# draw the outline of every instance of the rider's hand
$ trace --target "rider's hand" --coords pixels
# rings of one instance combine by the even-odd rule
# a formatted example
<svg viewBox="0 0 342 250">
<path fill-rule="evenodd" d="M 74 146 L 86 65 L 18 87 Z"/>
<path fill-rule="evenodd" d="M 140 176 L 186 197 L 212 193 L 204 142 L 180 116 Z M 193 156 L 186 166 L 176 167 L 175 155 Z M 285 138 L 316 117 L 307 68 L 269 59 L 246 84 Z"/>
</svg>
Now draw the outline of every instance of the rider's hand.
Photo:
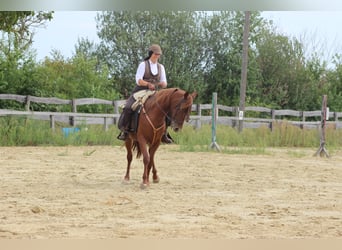
<svg viewBox="0 0 342 250">
<path fill-rule="evenodd" d="M 148 83 L 148 86 L 149 90 L 155 90 L 155 85 L 151 83 Z"/>
</svg>

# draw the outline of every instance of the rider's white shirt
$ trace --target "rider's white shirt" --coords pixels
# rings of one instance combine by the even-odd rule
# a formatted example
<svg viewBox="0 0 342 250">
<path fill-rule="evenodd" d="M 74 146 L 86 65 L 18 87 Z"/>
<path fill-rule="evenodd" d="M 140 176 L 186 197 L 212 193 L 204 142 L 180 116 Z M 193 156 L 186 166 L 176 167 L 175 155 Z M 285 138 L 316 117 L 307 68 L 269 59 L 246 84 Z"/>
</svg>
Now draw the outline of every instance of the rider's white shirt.
<svg viewBox="0 0 342 250">
<path fill-rule="evenodd" d="M 145 73 L 145 61 L 144 61 L 139 64 L 136 74 L 136 84 L 138 84 L 138 82 L 141 78 L 142 80 Z M 163 65 L 161 64 L 160 63 L 161 68 L 160 77 L 160 82 L 167 82 L 166 77 L 165 69 Z M 150 65 L 152 74 L 155 75 L 158 73 L 158 69 L 157 64 L 159 63 L 154 63 L 149 60 Z"/>
</svg>

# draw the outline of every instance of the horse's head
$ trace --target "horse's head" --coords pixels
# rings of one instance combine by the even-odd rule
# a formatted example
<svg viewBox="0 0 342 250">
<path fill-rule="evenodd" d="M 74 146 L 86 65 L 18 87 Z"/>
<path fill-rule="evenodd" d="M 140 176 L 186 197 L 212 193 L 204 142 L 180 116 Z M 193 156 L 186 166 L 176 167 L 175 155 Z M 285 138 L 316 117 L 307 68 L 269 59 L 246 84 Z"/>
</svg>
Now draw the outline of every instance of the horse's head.
<svg viewBox="0 0 342 250">
<path fill-rule="evenodd" d="M 185 121 L 189 122 L 189 119 L 193 102 L 193 101 L 197 95 L 196 91 L 190 94 L 190 93 L 182 90 L 176 89 L 172 96 L 170 113 L 169 114 L 169 118 L 171 118 L 171 128 L 176 132 L 182 129 L 184 122 Z"/>
</svg>

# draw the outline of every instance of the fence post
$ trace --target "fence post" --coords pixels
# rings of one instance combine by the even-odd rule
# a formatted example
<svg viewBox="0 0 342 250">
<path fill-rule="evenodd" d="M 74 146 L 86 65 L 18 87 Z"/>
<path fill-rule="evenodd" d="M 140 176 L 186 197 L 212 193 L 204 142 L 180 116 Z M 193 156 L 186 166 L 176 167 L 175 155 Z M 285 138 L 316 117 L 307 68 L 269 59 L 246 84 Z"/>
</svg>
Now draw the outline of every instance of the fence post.
<svg viewBox="0 0 342 250">
<path fill-rule="evenodd" d="M 201 127 L 201 114 L 202 116 L 201 108 L 200 104 L 196 104 L 196 113 L 199 117 L 200 118 L 196 120 L 196 129 L 200 129 Z"/>
<path fill-rule="evenodd" d="M 113 101 L 114 110 L 114 114 L 119 114 L 120 113 L 119 110 L 119 102 L 116 100 Z M 115 116 L 114 120 L 114 124 L 117 124 L 118 122 L 118 120 Z"/>
<path fill-rule="evenodd" d="M 108 121 L 107 117 L 104 117 L 104 130 L 107 131 L 108 131 Z"/>
<path fill-rule="evenodd" d="M 322 102 L 321 121 L 321 131 L 320 146 L 316 153 L 313 155 L 316 156 L 319 154 L 322 158 L 324 156 L 329 157 L 329 155 L 325 147 L 325 142 L 326 136 L 325 138 L 326 126 L 326 118 L 330 115 L 328 114 L 327 113 L 327 95 L 323 95 Z"/>
<path fill-rule="evenodd" d="M 27 95 L 26 98 L 25 105 L 25 109 L 26 111 L 30 111 L 30 100 L 31 102 L 30 98 L 31 99 L 29 95 Z"/>
<path fill-rule="evenodd" d="M 55 119 L 54 115 L 50 115 L 50 128 L 51 128 L 54 133 L 55 131 Z"/>
<path fill-rule="evenodd" d="M 239 107 L 233 107 L 233 113 L 235 113 L 235 118 L 237 119 L 233 119 L 232 122 L 232 128 L 236 128 L 238 122 L 239 112 Z"/>
<path fill-rule="evenodd" d="M 72 107 L 72 111 L 73 113 L 77 113 L 77 107 L 76 100 L 74 99 L 72 99 L 71 103 Z M 68 119 L 70 119 L 70 124 L 71 126 L 75 126 L 76 125 L 75 116 L 72 116 Z"/>
<path fill-rule="evenodd" d="M 300 126 L 301 129 L 304 129 L 305 117 L 304 113 L 306 112 L 302 111 L 301 112 L 302 120 L 302 124 Z"/>
<path fill-rule="evenodd" d="M 271 132 L 273 132 L 275 124 L 274 125 L 275 117 L 275 111 L 273 108 L 271 111 L 271 118 L 272 120 L 270 124 L 270 128 Z"/>
<path fill-rule="evenodd" d="M 219 146 L 216 141 L 216 123 L 218 114 L 217 103 L 217 93 L 215 92 L 213 93 L 212 102 L 212 143 L 210 144 L 210 148 L 214 148 L 218 151 L 221 151 Z"/>
<path fill-rule="evenodd" d="M 335 127 L 334 125 L 335 131 L 337 129 L 338 117 L 338 116 L 337 112 L 332 113 L 335 115 L 333 115 L 334 117 L 334 121 Z"/>
</svg>

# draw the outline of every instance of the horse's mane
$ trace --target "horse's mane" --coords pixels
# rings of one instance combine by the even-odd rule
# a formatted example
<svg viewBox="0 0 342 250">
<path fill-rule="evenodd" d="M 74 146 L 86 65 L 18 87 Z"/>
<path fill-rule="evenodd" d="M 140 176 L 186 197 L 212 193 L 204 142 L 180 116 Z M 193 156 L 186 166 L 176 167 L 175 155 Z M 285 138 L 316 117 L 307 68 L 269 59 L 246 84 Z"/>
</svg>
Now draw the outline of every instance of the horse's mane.
<svg viewBox="0 0 342 250">
<path fill-rule="evenodd" d="M 165 88 L 167 89 L 162 89 L 158 91 L 147 100 L 145 104 L 145 107 L 148 108 L 152 105 L 154 105 L 156 102 L 159 103 L 163 102 L 167 98 L 172 94 L 180 89 L 176 88 Z"/>
<path fill-rule="evenodd" d="M 170 88 L 169 90 L 171 91 L 167 92 L 164 93 L 167 94 L 171 94 L 168 92 L 171 92 L 173 95 L 173 93 L 178 94 L 181 99 L 185 99 L 186 101 L 187 102 L 182 102 L 182 106 L 179 108 L 183 109 L 187 108 L 192 105 L 193 99 L 189 92 L 178 88 Z M 165 88 L 164 90 L 166 90 Z"/>
<path fill-rule="evenodd" d="M 160 90 L 155 94 L 156 101 L 160 101 L 170 97 L 170 96 L 175 94 L 179 96 L 181 98 L 186 98 L 187 100 L 187 102 L 182 104 L 183 106 L 183 108 L 185 108 L 189 107 L 192 103 L 192 97 L 185 91 L 179 88 L 168 88 Z M 187 99 L 188 95 L 190 98 L 188 98 Z"/>
<path fill-rule="evenodd" d="M 157 92 L 156 95 L 159 98 L 163 98 L 167 96 L 169 96 L 178 91 L 182 91 L 181 89 L 177 88 L 165 88 L 167 89 L 162 89 Z"/>
</svg>

